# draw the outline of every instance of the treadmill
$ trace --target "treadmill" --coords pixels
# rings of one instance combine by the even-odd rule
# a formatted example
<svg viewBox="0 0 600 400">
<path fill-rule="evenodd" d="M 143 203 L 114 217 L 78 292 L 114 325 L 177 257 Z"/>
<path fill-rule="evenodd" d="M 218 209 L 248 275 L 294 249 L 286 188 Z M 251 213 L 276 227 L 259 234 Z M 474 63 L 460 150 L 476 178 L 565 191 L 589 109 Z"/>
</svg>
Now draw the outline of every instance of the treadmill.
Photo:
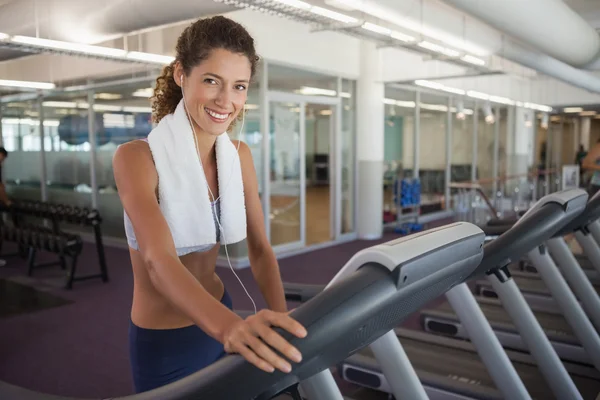
<svg viewBox="0 0 600 400">
<path fill-rule="evenodd" d="M 552 294 L 545 284 L 538 272 L 513 271 L 511 268 L 510 273 L 513 278 L 532 309 L 538 309 L 547 312 L 551 312 L 559 307 L 552 295 Z M 479 280 L 475 282 L 474 291 L 477 295 L 489 298 L 498 298 L 490 282 L 483 280 Z M 600 285 L 591 283 L 596 294 L 600 294 Z"/>
<path fill-rule="evenodd" d="M 591 384 L 598 378 L 588 368 L 573 376 L 568 375 L 581 367 L 576 365 L 563 365 L 553 349 L 516 286 L 508 274 L 506 268 L 513 258 L 517 259 L 546 240 L 562 228 L 585 208 L 587 193 L 577 188 L 547 196 L 541 200 L 512 228 L 494 241 L 486 244 L 483 264 L 471 278 L 476 278 L 485 273 L 491 279 L 495 279 L 500 287 L 511 314 L 522 330 L 533 360 L 554 396 L 559 399 L 580 399 L 590 385 L 592 392 L 597 393 L 600 387 Z M 462 293 L 464 302 L 457 302 L 450 292 L 445 293 L 455 310 L 461 312 L 460 317 L 471 333 L 470 338 L 478 352 L 481 361 L 464 368 L 461 360 L 473 360 L 472 356 L 461 350 L 461 341 L 450 339 L 444 344 L 448 347 L 433 346 L 430 342 L 441 338 L 424 332 L 414 332 L 415 337 L 424 338 L 418 344 L 410 341 L 404 344 L 407 354 L 414 354 L 411 360 L 426 388 L 439 394 L 444 393 L 439 399 L 496 398 L 492 393 L 502 392 L 502 398 L 528 398 L 523 394 L 506 395 L 506 388 L 496 376 L 498 366 L 503 364 L 501 358 L 502 353 L 495 352 L 487 345 L 492 342 L 484 339 L 495 334 L 485 329 L 478 316 L 481 312 L 466 286 Z M 364 363 L 357 365 L 358 356 L 352 356 L 339 365 L 343 378 L 352 382 L 382 390 L 387 389 L 376 384 L 383 379 L 379 372 L 365 367 Z M 538 374 L 536 378 L 518 362 L 518 357 L 523 357 L 522 353 L 506 353 L 502 350 L 525 383 L 529 391 L 545 387 Z M 344 375 L 345 371 L 360 372 L 354 375 Z M 490 353 L 499 358 L 494 365 Z M 481 379 L 481 373 L 487 369 L 486 379 Z M 369 355 L 361 351 L 362 360 Z M 455 382 L 449 382 L 448 377 L 455 377 Z M 461 376 L 455 376 L 460 369 Z M 583 377 L 583 383 L 578 377 Z"/>
<path fill-rule="evenodd" d="M 296 400 L 301 400 L 300 393 L 310 400 L 343 400 L 329 368 L 345 358 L 369 345 L 386 376 L 395 376 L 389 383 L 396 398 L 425 399 L 429 398 L 392 329 L 430 301 L 462 282 L 476 271 L 483 257 L 484 234 L 481 229 L 471 224 L 461 222 L 368 248 L 357 253 L 333 279 L 324 291 L 291 312 L 291 316 L 307 328 L 308 336 L 301 339 L 279 329 L 279 333 L 303 353 L 303 361 L 292 365 L 292 372 L 287 374 L 277 370 L 272 373 L 267 373 L 253 366 L 238 355 L 229 355 L 209 366 L 178 381 L 147 392 L 118 398 L 124 400 L 178 400 L 189 399 L 264 400 L 276 398 L 289 398 L 288 393 Z M 64 400 L 64 397 L 40 393 L 0 381 L 0 398 L 8 400 Z"/>
<path fill-rule="evenodd" d="M 565 319 L 561 314 L 541 311 L 534 311 L 535 316 L 558 355 L 562 360 L 587 365 L 587 368 L 596 371 L 589 356 Z M 509 315 L 504 309 L 501 302 L 497 299 L 475 296 L 476 301 L 490 323 L 503 348 L 527 352 L 528 348 Z M 427 332 L 463 339 L 469 339 L 469 335 L 448 303 L 444 303 L 435 308 L 427 309 L 420 311 L 420 317 L 422 328 Z"/>
</svg>

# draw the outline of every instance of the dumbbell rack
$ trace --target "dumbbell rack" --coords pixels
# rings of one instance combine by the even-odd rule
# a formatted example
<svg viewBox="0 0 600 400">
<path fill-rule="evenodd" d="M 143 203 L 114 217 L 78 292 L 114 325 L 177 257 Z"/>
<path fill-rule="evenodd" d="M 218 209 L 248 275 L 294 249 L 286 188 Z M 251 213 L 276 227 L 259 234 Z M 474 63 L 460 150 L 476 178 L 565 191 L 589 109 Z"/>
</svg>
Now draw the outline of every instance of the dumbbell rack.
<svg viewBox="0 0 600 400">
<path fill-rule="evenodd" d="M 67 270 L 66 288 L 71 289 L 75 281 L 100 278 L 105 282 L 109 281 L 100 227 L 101 219 L 97 210 L 90 210 L 65 205 L 31 201 L 21 201 L 15 203 L 12 207 L 0 210 L 10 214 L 13 223 L 12 227 L 2 227 L 2 239 L 14 241 L 28 248 L 28 275 L 32 275 L 34 269 L 59 265 L 63 270 Z M 60 228 L 60 222 L 70 224 L 91 226 L 94 231 L 100 269 L 100 273 L 80 276 L 76 276 L 77 259 L 83 247 L 83 242 L 79 235 L 63 232 Z M 41 264 L 35 264 L 35 257 L 38 250 L 43 250 L 58 254 L 59 261 Z M 38 225 L 34 225 L 25 223 L 25 216 L 38 221 Z M 66 261 L 67 257 L 72 259 L 67 269 Z"/>
<path fill-rule="evenodd" d="M 420 204 L 421 192 L 420 181 L 416 179 L 403 178 L 397 177 L 394 182 L 394 203 L 397 211 L 395 232 L 402 234 L 409 234 L 409 233 L 422 230 L 422 225 L 417 222 L 420 215 Z M 402 212 L 406 209 L 411 210 L 407 213 Z"/>
</svg>

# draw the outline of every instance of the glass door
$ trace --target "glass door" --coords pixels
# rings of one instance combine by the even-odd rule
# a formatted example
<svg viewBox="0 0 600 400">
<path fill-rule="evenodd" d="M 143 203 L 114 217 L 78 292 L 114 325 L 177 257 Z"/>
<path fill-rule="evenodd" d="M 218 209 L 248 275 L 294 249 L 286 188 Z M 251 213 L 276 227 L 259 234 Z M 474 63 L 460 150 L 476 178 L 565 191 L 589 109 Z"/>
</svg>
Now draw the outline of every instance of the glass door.
<svg viewBox="0 0 600 400">
<path fill-rule="evenodd" d="M 271 91 L 267 94 L 269 139 L 265 144 L 265 153 L 268 157 L 263 168 L 263 174 L 267 177 L 266 181 L 264 205 L 266 212 L 265 218 L 268 236 L 274 248 L 279 252 L 327 242 L 337 239 L 341 233 L 341 185 L 340 167 L 335 163 L 340 159 L 338 138 L 340 103 L 339 98 L 326 98 Z"/>
<path fill-rule="evenodd" d="M 276 247 L 295 247 L 302 246 L 304 242 L 304 203 L 304 166 L 304 122 L 303 103 L 273 100 L 269 104 L 270 145 L 269 164 L 269 215 L 268 219 L 271 244 Z"/>
</svg>

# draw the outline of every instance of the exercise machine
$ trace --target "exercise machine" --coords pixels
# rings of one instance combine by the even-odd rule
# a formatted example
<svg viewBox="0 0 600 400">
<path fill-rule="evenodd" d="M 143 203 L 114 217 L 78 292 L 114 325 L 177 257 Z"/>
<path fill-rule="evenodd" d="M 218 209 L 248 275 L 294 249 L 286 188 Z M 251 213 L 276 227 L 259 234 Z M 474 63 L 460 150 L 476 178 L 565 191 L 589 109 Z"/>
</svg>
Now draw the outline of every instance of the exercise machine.
<svg viewBox="0 0 600 400">
<path fill-rule="evenodd" d="M 341 400 L 342 396 L 328 368 L 336 364 L 365 346 L 370 346 L 385 373 L 395 377 L 391 385 L 397 398 L 426 399 L 426 394 L 392 329 L 427 303 L 471 276 L 482 260 L 484 236 L 482 230 L 474 225 L 460 222 L 392 241 L 360 251 L 346 264 L 321 293 L 292 311 L 291 316 L 307 328 L 308 335 L 301 340 L 279 329 L 279 333 L 303 353 L 303 361 L 294 365 L 289 375 L 278 371 L 267 373 L 253 366 L 238 355 L 229 355 L 202 370 L 171 384 L 147 392 L 119 398 L 123 400 L 145 400 L 152 399 L 171 400 L 194 399 L 260 400 L 271 399 L 300 384 L 301 391 L 310 400 Z M 41 394 L 0 381 L 0 398 L 26 400 L 58 400 L 64 397 Z"/>
<path fill-rule="evenodd" d="M 563 365 L 509 274 L 507 267 L 513 259 L 518 259 L 550 238 L 584 210 L 588 194 L 581 190 L 576 189 L 556 193 L 545 197 L 539 201 L 510 229 L 493 241 L 486 244 L 484 260 L 472 279 L 487 276 L 497 289 L 512 319 L 518 327 L 546 383 L 556 398 L 581 399 L 581 395 L 567 368 Z M 481 362 L 472 364 L 472 368 L 462 368 L 463 362 L 470 363 L 474 357 L 459 352 L 455 349 L 448 349 L 448 355 L 438 346 L 425 345 L 425 340 L 419 342 L 416 348 L 411 348 L 411 343 L 405 343 L 406 353 L 419 355 L 411 359 L 416 370 L 424 372 L 423 380 L 428 379 L 431 390 L 444 394 L 444 398 L 461 398 L 472 396 L 474 388 L 481 389 L 485 383 L 480 378 L 482 369 L 486 370 L 495 385 L 496 393 L 504 398 L 528 398 L 527 392 L 507 394 L 507 388 L 497 375 L 499 369 L 509 369 L 504 364 L 508 358 L 503 350 L 499 352 L 495 349 L 496 337 L 469 290 L 465 286 L 458 285 L 465 289 L 453 294 L 455 288 L 445 294 L 468 332 L 471 340 L 478 352 Z M 345 374 L 343 378 L 365 386 L 378 388 L 368 382 L 381 382 L 386 376 L 351 363 L 356 357 L 344 361 L 341 365 L 341 371 L 360 371 L 361 379 Z M 519 376 L 530 376 L 512 358 L 507 363 L 513 362 Z M 465 372 L 453 385 L 445 378 L 455 375 L 457 370 Z M 527 382 L 528 388 L 545 386 L 538 380 L 532 382 L 530 378 Z M 464 382 L 472 382 L 468 390 L 462 387 Z M 436 383 L 431 380 L 432 374 L 438 378 Z M 423 337 L 429 337 L 423 332 L 415 332 Z M 436 370 L 432 372 L 431 365 L 436 365 Z"/>
</svg>

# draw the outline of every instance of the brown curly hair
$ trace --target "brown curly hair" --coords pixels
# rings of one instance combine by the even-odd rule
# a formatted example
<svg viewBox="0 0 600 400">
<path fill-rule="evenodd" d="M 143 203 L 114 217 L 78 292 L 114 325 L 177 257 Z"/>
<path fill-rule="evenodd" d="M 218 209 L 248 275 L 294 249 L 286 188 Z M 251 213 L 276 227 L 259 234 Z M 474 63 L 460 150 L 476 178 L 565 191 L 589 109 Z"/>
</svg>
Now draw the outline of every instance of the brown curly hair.
<svg viewBox="0 0 600 400">
<path fill-rule="evenodd" d="M 181 63 L 186 75 L 196 66 L 209 57 L 212 50 L 223 49 L 236 53 L 243 54 L 249 59 L 251 66 L 251 77 L 255 76 L 259 58 L 256 53 L 254 40 L 243 26 L 223 16 L 216 16 L 197 20 L 185 29 L 177 40 L 175 60 L 164 68 L 161 75 L 157 78 L 153 96 L 151 98 L 153 114 L 153 120 L 157 123 L 165 116 L 174 112 L 182 97 L 181 89 L 176 83 L 173 77 L 176 62 Z"/>
</svg>

